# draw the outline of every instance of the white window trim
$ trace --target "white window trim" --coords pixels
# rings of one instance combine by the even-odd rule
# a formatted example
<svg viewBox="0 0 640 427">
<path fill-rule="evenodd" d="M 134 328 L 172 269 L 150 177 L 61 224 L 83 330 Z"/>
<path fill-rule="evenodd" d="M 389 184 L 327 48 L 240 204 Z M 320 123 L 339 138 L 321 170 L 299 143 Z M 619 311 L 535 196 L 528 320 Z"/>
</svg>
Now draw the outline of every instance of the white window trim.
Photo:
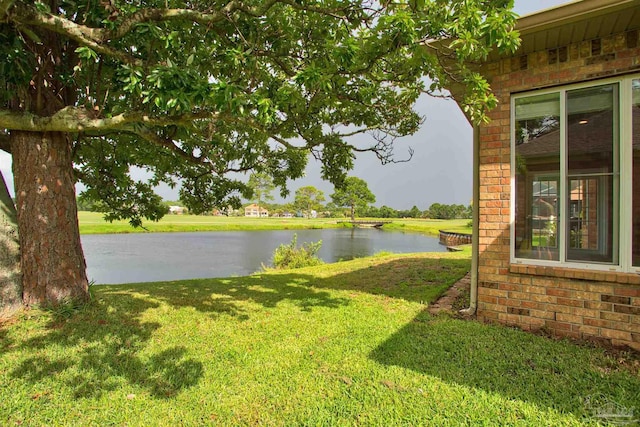
<svg viewBox="0 0 640 427">
<path fill-rule="evenodd" d="M 572 84 L 546 89 L 515 93 L 511 94 L 510 105 L 510 164 L 511 168 L 510 187 L 510 264 L 522 265 L 545 266 L 597 271 L 640 273 L 640 266 L 632 266 L 632 199 L 633 193 L 632 182 L 633 178 L 632 133 L 632 80 L 640 79 L 640 73 L 625 76 Z M 618 243 L 617 264 L 567 261 L 566 245 L 567 241 L 566 237 L 559 239 L 558 246 L 561 260 L 557 261 L 523 258 L 516 258 L 515 253 L 515 243 L 516 168 L 514 152 L 515 142 L 515 103 L 518 98 L 555 93 L 560 93 L 560 132 L 562 136 L 560 147 L 561 168 L 560 175 L 566 174 L 567 167 L 566 126 L 566 93 L 572 90 L 593 87 L 614 83 L 619 83 L 618 107 L 619 111 L 619 180 L 618 195 L 619 213 L 618 236 L 614 236 Z M 566 236 L 568 226 L 566 217 L 567 203 L 563 200 L 567 190 L 567 179 L 560 179 L 560 192 L 563 201 L 559 206 L 560 224 L 558 236 Z"/>
</svg>

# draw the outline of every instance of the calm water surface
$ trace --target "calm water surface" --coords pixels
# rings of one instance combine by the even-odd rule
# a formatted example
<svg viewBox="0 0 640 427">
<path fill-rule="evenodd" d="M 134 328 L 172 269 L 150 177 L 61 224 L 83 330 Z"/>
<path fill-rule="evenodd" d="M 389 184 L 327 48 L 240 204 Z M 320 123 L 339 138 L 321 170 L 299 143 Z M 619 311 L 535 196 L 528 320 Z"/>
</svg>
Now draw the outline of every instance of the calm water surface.
<svg viewBox="0 0 640 427">
<path fill-rule="evenodd" d="M 358 228 L 348 229 L 254 231 L 122 234 L 82 235 L 82 243 L 85 254 L 89 279 L 101 284 L 177 280 L 183 279 L 240 276 L 250 274 L 260 270 L 262 264 L 271 265 L 273 251 L 281 244 L 290 242 L 295 233 L 298 237 L 298 243 L 323 241 L 319 256 L 326 262 L 332 262 L 370 255 L 383 251 L 398 253 L 425 252 L 441 252 L 447 249 L 438 243 L 438 239 L 421 235 Z"/>
</svg>

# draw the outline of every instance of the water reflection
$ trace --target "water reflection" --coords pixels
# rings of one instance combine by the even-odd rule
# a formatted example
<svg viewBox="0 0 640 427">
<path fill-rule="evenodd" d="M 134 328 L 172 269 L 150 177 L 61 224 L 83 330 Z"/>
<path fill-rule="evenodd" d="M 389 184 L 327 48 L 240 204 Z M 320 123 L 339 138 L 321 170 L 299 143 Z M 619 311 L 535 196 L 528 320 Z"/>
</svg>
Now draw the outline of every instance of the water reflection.
<svg viewBox="0 0 640 427">
<path fill-rule="evenodd" d="M 298 243 L 323 241 L 319 255 L 325 262 L 333 262 L 371 255 L 383 251 L 399 253 L 443 251 L 447 249 L 438 243 L 438 239 L 417 234 L 409 234 L 357 228 L 351 229 L 298 230 L 175 233 L 83 235 L 82 242 L 87 262 L 88 277 L 97 283 L 104 284 L 173 280 L 196 278 L 237 276 L 250 274 L 260 269 L 263 264 L 270 264 L 273 252 L 280 244 L 289 243 L 294 234 L 298 235 Z"/>
</svg>

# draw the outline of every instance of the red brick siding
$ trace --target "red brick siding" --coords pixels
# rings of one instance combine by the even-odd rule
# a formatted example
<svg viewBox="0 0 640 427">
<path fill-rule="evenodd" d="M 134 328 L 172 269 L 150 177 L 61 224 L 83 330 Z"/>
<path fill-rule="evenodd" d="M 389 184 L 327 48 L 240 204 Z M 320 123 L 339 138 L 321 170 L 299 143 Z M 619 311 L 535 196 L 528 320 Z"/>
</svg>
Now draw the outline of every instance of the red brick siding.
<svg viewBox="0 0 640 427">
<path fill-rule="evenodd" d="M 544 328 L 553 334 L 578 338 L 603 340 L 614 345 L 628 346 L 640 351 L 640 275 L 635 274 L 510 264 L 509 256 L 510 246 L 510 98 L 512 93 L 579 82 L 640 71 L 640 44 L 638 30 L 624 34 L 618 34 L 596 42 L 588 41 L 548 51 L 543 51 L 506 59 L 484 65 L 483 69 L 501 105 L 490 113 L 491 122 L 479 128 L 480 168 L 478 298 L 478 317 L 483 320 L 513 325 L 529 330 Z M 637 203 L 634 208 L 634 217 L 640 208 Z M 634 230 L 636 236 L 640 231 Z"/>
</svg>

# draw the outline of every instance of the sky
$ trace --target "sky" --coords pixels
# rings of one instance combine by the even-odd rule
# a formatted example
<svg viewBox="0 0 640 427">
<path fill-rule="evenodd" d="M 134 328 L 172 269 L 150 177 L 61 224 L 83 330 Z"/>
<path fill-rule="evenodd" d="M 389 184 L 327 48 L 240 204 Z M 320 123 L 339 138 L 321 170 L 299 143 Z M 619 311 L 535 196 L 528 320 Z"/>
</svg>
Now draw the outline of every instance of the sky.
<svg viewBox="0 0 640 427">
<path fill-rule="evenodd" d="M 362 153 L 357 156 L 354 169 L 348 174 L 365 180 L 376 197 L 376 206 L 384 205 L 397 209 L 409 209 L 414 205 L 423 211 L 433 203 L 469 205 L 472 197 L 472 128 L 454 101 L 423 96 L 417 102 L 416 111 L 425 117 L 425 122 L 416 134 L 396 141 L 394 150 L 396 158 L 403 159 L 408 156 L 409 147 L 414 150 L 413 158 L 408 162 L 382 165 L 372 153 Z M 333 190 L 333 185 L 320 179 L 320 165 L 311 158 L 304 178 L 289 183 L 292 196 L 298 187 L 311 185 L 323 191 L 328 199 Z M 514 9 L 520 16 L 569 2 L 565 0 L 516 0 Z M 0 150 L 0 169 L 9 189 L 13 195 L 13 180 L 11 172 L 11 156 Z M 156 191 L 166 200 L 177 200 L 178 192 L 162 185 Z M 288 200 L 276 199 L 278 203 L 294 200 L 291 195 Z"/>
</svg>

